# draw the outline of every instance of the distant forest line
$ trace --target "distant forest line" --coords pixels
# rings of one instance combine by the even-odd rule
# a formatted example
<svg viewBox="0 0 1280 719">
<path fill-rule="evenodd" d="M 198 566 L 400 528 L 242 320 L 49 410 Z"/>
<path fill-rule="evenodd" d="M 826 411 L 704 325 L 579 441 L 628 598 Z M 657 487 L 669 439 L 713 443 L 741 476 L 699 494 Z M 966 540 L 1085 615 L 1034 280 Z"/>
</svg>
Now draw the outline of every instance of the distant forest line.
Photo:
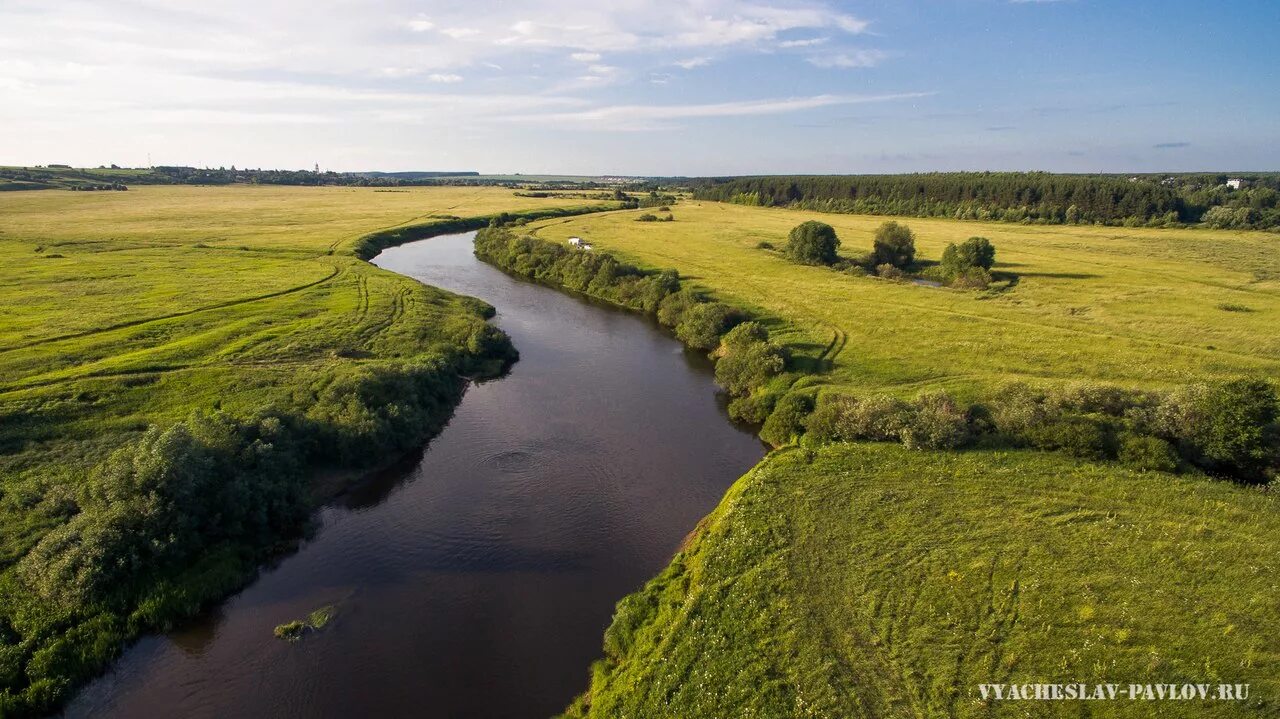
<svg viewBox="0 0 1280 719">
<path fill-rule="evenodd" d="M 137 169 L 116 167 L 72 168 L 61 164 L 41 167 L 0 167 L 0 191 L 50 189 L 89 190 L 127 190 L 129 185 L 172 184 L 209 185 L 256 184 L 312 186 L 397 187 L 440 185 L 502 186 L 526 190 L 561 191 L 610 189 L 690 191 L 695 198 L 756 206 L 785 207 L 835 213 L 931 217 L 1040 224 L 1089 224 L 1138 227 L 1180 227 L 1202 225 L 1219 229 L 1258 229 L 1280 231 L 1280 173 L 1060 174 L 1037 172 L 966 172 L 872 175 L 767 176 L 703 178 L 620 178 L 616 177 L 551 179 L 538 176 L 486 176 L 473 172 L 360 172 L 164 166 Z"/>
<path fill-rule="evenodd" d="M 828 212 L 1005 221 L 1038 224 L 1092 224 L 1161 227 L 1201 224 L 1223 229 L 1280 229 L 1280 173 L 1210 173 L 1118 175 L 1072 175 L 1041 173 L 965 173 L 894 175 L 816 176 L 769 176 L 708 179 L 694 184 L 695 198 L 757 206 L 789 207 Z"/>
</svg>

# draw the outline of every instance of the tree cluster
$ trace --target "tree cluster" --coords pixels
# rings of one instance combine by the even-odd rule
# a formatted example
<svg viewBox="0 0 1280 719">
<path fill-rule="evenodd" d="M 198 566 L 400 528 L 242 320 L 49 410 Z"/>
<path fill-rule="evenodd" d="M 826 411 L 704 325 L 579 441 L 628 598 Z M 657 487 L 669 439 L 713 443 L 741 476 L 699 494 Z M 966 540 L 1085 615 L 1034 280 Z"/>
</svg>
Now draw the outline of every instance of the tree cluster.
<svg viewBox="0 0 1280 719">
<path fill-rule="evenodd" d="M 675 270 L 649 272 L 619 261 L 608 253 L 583 251 L 530 236 L 519 236 L 508 228 L 490 227 L 477 233 L 474 250 L 477 257 L 509 272 L 541 282 L 563 287 L 653 315 L 665 326 L 671 328 L 685 344 L 709 351 L 719 346 L 721 336 L 746 318 L 741 312 L 725 304 L 712 301 L 682 285 Z"/>
</svg>

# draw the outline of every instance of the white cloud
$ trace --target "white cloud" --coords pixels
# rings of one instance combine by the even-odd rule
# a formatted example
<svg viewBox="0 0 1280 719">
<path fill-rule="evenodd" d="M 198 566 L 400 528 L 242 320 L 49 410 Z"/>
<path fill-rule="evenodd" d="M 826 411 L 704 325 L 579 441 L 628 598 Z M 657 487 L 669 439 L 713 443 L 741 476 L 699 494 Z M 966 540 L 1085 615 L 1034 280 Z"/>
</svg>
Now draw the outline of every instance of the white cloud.
<svg viewBox="0 0 1280 719">
<path fill-rule="evenodd" d="M 807 61 L 814 66 L 822 68 L 858 68 L 873 67 L 881 63 L 887 58 L 887 54 L 878 50 L 853 50 L 840 52 L 809 57 Z"/>
<path fill-rule="evenodd" d="M 692 0 L 654 11 L 650 0 L 474 0 L 465 4 L 434 0 L 274 0 L 219 0 L 134 0 L 109 4 L 96 0 L 0 0 L 0 137 L 31 137 L 30 148 L 67 147 L 95 160 L 113 148 L 158 148 L 164 136 L 176 146 L 205 147 L 200 124 L 299 126 L 299 133 L 280 142 L 228 130 L 223 147 L 278 158 L 296 144 L 305 157 L 332 139 L 315 133 L 341 127 L 341 143 L 372 123 L 432 124 L 446 129 L 493 126 L 500 114 L 542 117 L 578 110 L 596 112 L 601 126 L 628 126 L 620 110 L 600 109 L 595 97 L 604 86 L 636 102 L 608 107 L 653 107 L 640 104 L 672 77 L 654 70 L 692 69 L 737 54 L 772 50 L 794 37 L 832 37 L 832 42 L 865 31 L 866 23 L 840 10 L 834 0 Z M 760 104 L 732 104 L 737 97 L 728 89 L 715 97 L 729 102 L 700 110 L 637 111 L 638 122 L 674 122 L 690 112 L 754 113 Z M 37 151 L 24 146 L 2 160 L 18 162 Z M 804 58 L 780 54 L 776 62 L 800 63 Z"/>
<path fill-rule="evenodd" d="M 811 47 L 821 45 L 828 42 L 830 38 L 824 37 L 814 37 L 816 38 L 800 39 L 783 41 L 778 43 L 778 47 L 783 48 L 792 48 Z"/>
<path fill-rule="evenodd" d="M 710 58 L 700 56 L 677 61 L 673 64 L 687 70 L 707 65 L 711 62 Z"/>
<path fill-rule="evenodd" d="M 415 32 L 423 32 L 431 30 L 435 27 L 435 23 L 424 17 L 419 16 L 407 22 L 407 25 L 409 29 Z"/>
<path fill-rule="evenodd" d="M 473 28 L 463 27 L 450 27 L 439 30 L 440 33 L 456 40 L 477 36 L 481 34 L 481 31 Z"/>
<path fill-rule="evenodd" d="M 665 105 L 609 105 L 578 109 L 568 112 L 534 113 L 508 116 L 502 119 L 509 122 L 561 125 L 570 124 L 585 125 L 586 129 L 609 130 L 647 130 L 670 127 L 669 122 L 675 120 L 783 114 L 831 106 L 886 102 L 925 97 L 932 93 L 900 93 L 881 95 L 823 95 L 699 104 Z"/>
</svg>

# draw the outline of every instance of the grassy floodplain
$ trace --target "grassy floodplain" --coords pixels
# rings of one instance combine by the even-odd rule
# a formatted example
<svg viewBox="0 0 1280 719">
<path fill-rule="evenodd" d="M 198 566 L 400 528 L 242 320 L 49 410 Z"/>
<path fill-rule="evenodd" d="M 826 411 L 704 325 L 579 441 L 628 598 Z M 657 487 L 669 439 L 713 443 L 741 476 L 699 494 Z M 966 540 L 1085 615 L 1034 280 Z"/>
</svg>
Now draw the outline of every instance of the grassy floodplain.
<svg viewBox="0 0 1280 719">
<path fill-rule="evenodd" d="M 47 712 L 139 631 L 156 628 L 230 590 L 309 505 L 361 470 L 421 441 L 445 419 L 461 387 L 458 373 L 489 373 L 511 351 L 504 335 L 488 325 L 489 306 L 377 268 L 362 260 L 381 246 L 494 214 L 562 212 L 591 202 L 519 197 L 499 188 L 313 188 L 245 186 L 146 186 L 123 192 L 0 192 L 0 401 L 0 715 Z"/>
<path fill-rule="evenodd" d="M 739 481 L 658 578 L 620 603 L 585 692 L 567 711 L 567 717 L 803 716 L 824 717 L 1119 716 L 1270 716 L 1277 712 L 1280 604 L 1274 602 L 1278 520 L 1274 493 L 1189 473 L 1142 472 L 1051 452 L 989 447 L 947 452 L 861 442 L 818 446 L 803 439 L 800 446 L 779 450 Z M 902 283 L 794 264 L 759 243 L 782 247 L 792 226 L 813 218 L 835 226 L 847 257 L 864 253 L 883 218 L 688 202 L 674 206 L 674 223 L 635 222 L 638 210 L 540 222 L 534 233 L 553 242 L 577 236 L 640 267 L 673 269 L 723 302 L 751 310 L 800 357 L 794 387 L 907 397 L 938 388 L 975 401 L 1000 401 L 1000 387 L 1012 379 L 1050 387 L 1088 380 L 1147 390 L 1251 374 L 1280 379 L 1280 237 L 1260 232 L 1033 226 L 903 218 L 915 231 L 919 258 L 937 260 L 947 243 L 984 235 L 998 247 L 996 271 L 1015 280 L 981 293 Z M 1144 703 L 986 702 L 977 692 L 980 682 L 1250 683 L 1254 692 L 1248 702 Z"/>
<path fill-rule="evenodd" d="M 351 254 L 359 239 L 378 231 L 509 211 L 538 210 L 586 202 L 517 197 L 498 188 L 419 188 L 388 190 L 349 188 L 147 186 L 120 193 L 19 192 L 0 195 L 0 261 L 7 270 L 0 286 L 0 304 L 9 309 L 0 321 L 0 401 L 5 411 L 0 469 L 17 474 L 36 464 L 64 465 L 67 456 L 94 455 L 98 445 L 113 445 L 144 426 L 184 418 L 193 407 L 219 406 L 229 410 L 265 405 L 290 391 L 291 376 L 384 358 L 411 355 L 436 342 L 449 342 L 451 329 L 465 331 L 482 307 L 476 303 L 373 267 Z"/>
<path fill-rule="evenodd" d="M 604 641 L 606 657 L 593 667 L 590 690 L 566 713 L 568 717 L 632 718 L 683 717 L 826 717 L 884 719 L 891 717 L 1265 717 L 1280 709 L 1280 605 L 1275 600 L 1280 517 L 1274 496 L 1195 478 L 1137 473 L 1033 451 L 918 452 L 887 444 L 855 444 L 775 452 L 736 484 L 664 572 L 622 603 Z M 1143 682 L 1249 683 L 1251 701 L 982 702 L 979 682 Z"/>
<path fill-rule="evenodd" d="M 535 225 L 538 237 L 561 241 L 575 235 L 640 266 L 672 268 L 729 303 L 752 309 L 776 321 L 771 331 L 800 354 L 832 361 L 831 372 L 817 381 L 909 395 L 935 387 L 970 397 L 1011 378 L 1040 382 L 1090 379 L 1137 387 L 1162 386 L 1245 373 L 1280 376 L 1280 334 L 1273 330 L 1280 318 L 1280 235 L 1258 232 L 1018 225 L 930 219 L 875 217 L 760 208 L 712 202 L 684 202 L 674 207 L 675 223 L 634 222 L 639 210 L 548 221 Z M 841 253 L 852 257 L 870 250 L 874 229 L 888 218 L 907 223 L 915 232 L 919 258 L 937 261 L 946 245 L 975 235 L 989 238 L 998 249 L 996 272 L 1015 273 L 1018 282 L 1007 290 L 979 293 L 896 283 L 788 263 L 780 254 L 755 247 L 762 241 L 782 246 L 791 227 L 811 218 L 833 225 L 841 238 Z"/>
</svg>

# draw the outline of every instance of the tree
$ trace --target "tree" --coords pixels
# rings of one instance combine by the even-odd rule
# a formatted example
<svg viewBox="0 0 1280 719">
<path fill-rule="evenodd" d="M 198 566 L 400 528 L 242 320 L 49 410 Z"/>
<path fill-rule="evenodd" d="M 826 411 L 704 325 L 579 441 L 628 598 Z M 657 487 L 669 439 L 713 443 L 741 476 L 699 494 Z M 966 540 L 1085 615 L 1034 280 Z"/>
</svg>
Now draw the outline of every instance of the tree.
<svg viewBox="0 0 1280 719">
<path fill-rule="evenodd" d="M 1192 429 L 1192 438 L 1210 467 L 1225 469 L 1235 476 L 1252 481 L 1265 481 L 1268 466 L 1277 463 L 1275 437 L 1277 420 L 1280 416 L 1280 403 L 1271 384 L 1263 378 L 1247 378 L 1212 384 L 1195 408 L 1200 420 Z"/>
<path fill-rule="evenodd" d="M 915 257 L 914 234 L 907 225 L 892 221 L 883 223 L 876 231 L 873 248 L 873 265 L 888 264 L 898 268 L 905 268 L 913 262 Z"/>
<path fill-rule="evenodd" d="M 835 231 L 830 225 L 815 221 L 807 221 L 791 229 L 788 238 L 788 243 L 784 251 L 787 257 L 796 263 L 816 265 L 829 265 L 836 261 L 838 248 L 840 243 Z"/>
<path fill-rule="evenodd" d="M 996 253 L 995 247 L 987 238 L 979 237 L 972 237 L 959 245 L 958 250 L 961 259 L 968 267 L 980 267 L 986 270 L 990 270 L 994 264 Z"/>
</svg>

